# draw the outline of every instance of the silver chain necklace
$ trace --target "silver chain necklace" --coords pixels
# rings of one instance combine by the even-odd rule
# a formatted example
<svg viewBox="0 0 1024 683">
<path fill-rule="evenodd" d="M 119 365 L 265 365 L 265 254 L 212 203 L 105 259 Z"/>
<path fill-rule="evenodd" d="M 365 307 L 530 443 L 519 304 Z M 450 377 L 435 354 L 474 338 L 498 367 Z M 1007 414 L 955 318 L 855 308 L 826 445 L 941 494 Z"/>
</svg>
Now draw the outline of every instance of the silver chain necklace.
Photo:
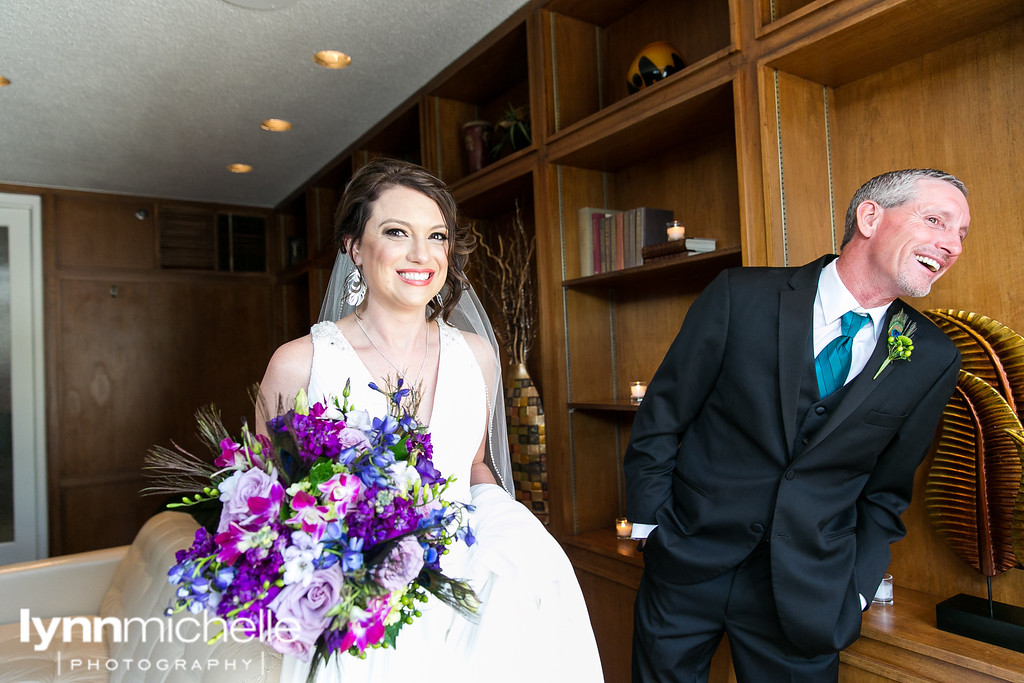
<svg viewBox="0 0 1024 683">
<path fill-rule="evenodd" d="M 384 353 L 369 334 L 363 325 L 359 316 L 355 315 L 355 320 L 361 331 L 377 352 L 396 372 L 400 378 L 405 379 L 404 375 L 397 365 L 390 360 Z M 426 327 L 424 356 L 419 370 L 414 381 L 409 388 L 413 388 L 417 387 L 419 381 L 426 363 L 429 350 L 429 323 Z"/>
</svg>

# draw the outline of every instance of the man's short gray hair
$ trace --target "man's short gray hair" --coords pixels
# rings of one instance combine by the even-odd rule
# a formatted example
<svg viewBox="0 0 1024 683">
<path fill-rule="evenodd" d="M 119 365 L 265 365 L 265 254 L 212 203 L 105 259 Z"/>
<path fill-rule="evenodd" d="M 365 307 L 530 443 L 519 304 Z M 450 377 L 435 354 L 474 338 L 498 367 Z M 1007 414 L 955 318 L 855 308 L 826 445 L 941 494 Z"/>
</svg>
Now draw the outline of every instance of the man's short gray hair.
<svg viewBox="0 0 1024 683">
<path fill-rule="evenodd" d="M 953 175 L 943 171 L 934 169 L 906 169 L 883 173 L 870 179 L 859 188 L 851 201 L 846 214 L 843 247 L 851 240 L 857 229 L 857 207 L 864 201 L 871 200 L 886 209 L 904 205 L 915 198 L 915 185 L 918 180 L 926 178 L 949 182 L 967 197 L 968 191 L 964 183 Z"/>
</svg>

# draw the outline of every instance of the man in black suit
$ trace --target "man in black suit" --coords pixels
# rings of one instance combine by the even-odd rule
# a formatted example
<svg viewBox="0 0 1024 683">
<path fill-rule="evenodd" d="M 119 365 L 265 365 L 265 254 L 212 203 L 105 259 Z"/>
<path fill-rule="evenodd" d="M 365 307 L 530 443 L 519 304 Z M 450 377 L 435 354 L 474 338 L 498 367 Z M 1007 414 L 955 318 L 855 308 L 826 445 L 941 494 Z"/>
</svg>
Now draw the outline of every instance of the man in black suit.
<svg viewBox="0 0 1024 683">
<path fill-rule="evenodd" d="M 644 553 L 645 569 L 636 600 L 633 651 L 633 681 L 706 681 L 711 657 L 723 633 L 727 633 L 739 681 L 828 681 L 838 677 L 838 652 L 858 638 L 862 616 L 889 564 L 889 545 L 906 534 L 900 516 L 910 503 L 915 470 L 928 451 L 944 407 L 955 386 L 961 359 L 954 345 L 938 328 L 897 296 L 923 297 L 960 255 L 970 219 L 963 182 L 941 171 L 916 169 L 882 174 L 860 187 L 848 209 L 841 256 L 828 255 L 800 268 L 737 268 L 721 273 L 693 304 L 648 389 L 635 418 L 625 458 L 627 513 Z"/>
</svg>

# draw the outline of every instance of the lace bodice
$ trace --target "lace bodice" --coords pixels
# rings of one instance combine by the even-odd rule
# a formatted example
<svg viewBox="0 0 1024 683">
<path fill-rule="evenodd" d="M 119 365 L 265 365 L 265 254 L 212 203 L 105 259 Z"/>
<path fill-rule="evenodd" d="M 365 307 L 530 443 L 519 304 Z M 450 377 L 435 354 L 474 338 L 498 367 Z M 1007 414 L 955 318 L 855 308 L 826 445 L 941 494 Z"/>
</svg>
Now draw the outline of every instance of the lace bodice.
<svg viewBox="0 0 1024 683">
<path fill-rule="evenodd" d="M 480 366 L 460 330 L 440 322 L 440 356 L 438 374 L 429 426 L 433 448 L 433 464 L 447 477 L 456 479 L 447 492 L 447 499 L 468 502 L 470 498 L 470 467 L 486 431 L 487 415 L 487 390 Z M 307 394 L 311 403 L 321 401 L 330 396 L 340 396 L 347 380 L 351 379 L 350 403 L 374 416 L 384 415 L 387 408 L 386 397 L 368 387 L 373 378 L 337 325 L 329 320 L 313 325 L 311 332 L 314 351 Z"/>
</svg>

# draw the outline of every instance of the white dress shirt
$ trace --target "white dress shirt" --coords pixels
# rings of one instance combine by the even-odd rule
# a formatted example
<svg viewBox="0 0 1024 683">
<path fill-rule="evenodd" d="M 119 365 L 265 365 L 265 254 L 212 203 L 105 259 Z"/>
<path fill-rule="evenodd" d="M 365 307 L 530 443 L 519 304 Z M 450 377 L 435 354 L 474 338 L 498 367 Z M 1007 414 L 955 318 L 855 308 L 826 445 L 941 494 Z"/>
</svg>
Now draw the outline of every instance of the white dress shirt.
<svg viewBox="0 0 1024 683">
<path fill-rule="evenodd" d="M 819 279 L 813 310 L 813 337 L 814 345 L 813 354 L 815 358 L 826 345 L 841 334 L 841 317 L 849 311 L 869 316 L 872 324 L 862 326 L 854 338 L 850 371 L 846 380 L 846 384 L 862 371 L 870 358 L 883 326 L 886 312 L 890 304 L 868 309 L 862 308 L 843 283 L 836 267 L 837 260 L 833 260 L 822 269 Z"/>
</svg>

